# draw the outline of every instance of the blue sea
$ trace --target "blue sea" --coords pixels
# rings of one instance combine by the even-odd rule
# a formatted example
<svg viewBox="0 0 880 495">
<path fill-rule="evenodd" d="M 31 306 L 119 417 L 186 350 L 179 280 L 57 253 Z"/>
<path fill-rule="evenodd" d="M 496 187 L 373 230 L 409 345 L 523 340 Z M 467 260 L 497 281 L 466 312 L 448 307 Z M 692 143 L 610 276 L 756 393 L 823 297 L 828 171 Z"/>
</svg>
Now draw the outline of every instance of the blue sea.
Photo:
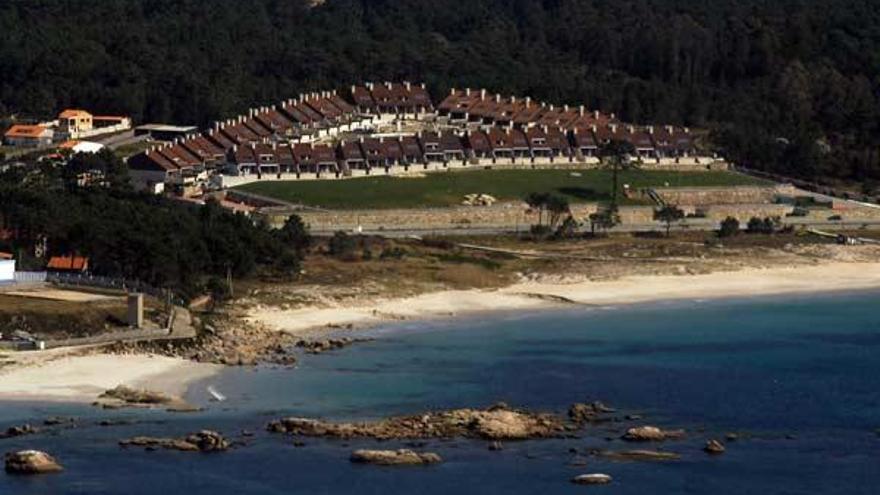
<svg viewBox="0 0 880 495">
<path fill-rule="evenodd" d="M 79 425 L 29 437 L 0 440 L 0 453 L 29 447 L 50 451 L 67 467 L 62 474 L 20 478 L 0 473 L 0 494 L 416 494 L 551 494 L 589 491 L 620 494 L 877 494 L 880 481 L 880 291 L 713 301 L 687 301 L 484 316 L 453 321 L 397 324 L 368 332 L 376 340 L 318 356 L 304 356 L 297 368 L 235 368 L 191 387 L 188 399 L 207 408 L 203 413 L 185 414 L 138 410 L 114 411 L 60 404 L 0 403 L 0 428 L 59 414 L 77 416 Z M 339 420 L 366 419 L 436 409 L 485 406 L 501 401 L 517 407 L 564 413 L 572 402 L 600 400 L 624 414 L 641 414 L 643 421 L 601 424 L 584 428 L 578 438 L 507 442 L 501 452 L 489 451 L 484 440 L 430 440 L 421 449 L 440 453 L 446 462 L 432 467 L 385 468 L 350 464 L 349 453 L 358 447 L 399 448 L 407 443 L 308 439 L 299 447 L 288 438 L 263 431 L 269 419 L 291 415 Z M 682 454 L 677 462 L 614 462 L 587 456 L 585 465 L 573 465 L 578 451 L 633 448 L 617 438 L 623 428 L 641 423 L 688 430 L 684 440 L 663 443 L 661 448 Z M 200 454 L 119 448 L 117 440 L 136 435 L 180 435 L 208 427 L 235 438 L 244 429 L 256 434 L 228 453 Z M 604 487 L 585 487 L 569 484 L 570 477 L 591 471 L 611 474 L 615 482 Z M 723 455 L 710 457 L 700 450 L 708 438 L 723 438 L 728 431 L 740 434 Z M 207 385 L 214 386 L 229 398 L 222 403 L 208 402 Z M 131 425 L 97 426 L 100 419 L 131 419 Z"/>
</svg>

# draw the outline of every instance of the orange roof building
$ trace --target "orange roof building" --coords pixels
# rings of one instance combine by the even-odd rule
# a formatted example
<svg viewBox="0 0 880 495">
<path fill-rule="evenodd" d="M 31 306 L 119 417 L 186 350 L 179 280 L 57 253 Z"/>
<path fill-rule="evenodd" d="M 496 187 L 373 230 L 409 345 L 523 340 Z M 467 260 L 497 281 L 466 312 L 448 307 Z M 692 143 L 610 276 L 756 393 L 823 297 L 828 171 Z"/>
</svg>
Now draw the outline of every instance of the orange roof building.
<svg viewBox="0 0 880 495">
<path fill-rule="evenodd" d="M 51 144 L 54 133 L 48 127 L 41 125 L 15 124 L 8 129 L 4 134 L 4 140 L 7 144 L 15 146 L 38 146 Z"/>
<path fill-rule="evenodd" d="M 47 265 L 48 270 L 56 271 L 79 272 L 84 272 L 88 271 L 89 258 L 78 256 L 52 256 Z"/>
</svg>

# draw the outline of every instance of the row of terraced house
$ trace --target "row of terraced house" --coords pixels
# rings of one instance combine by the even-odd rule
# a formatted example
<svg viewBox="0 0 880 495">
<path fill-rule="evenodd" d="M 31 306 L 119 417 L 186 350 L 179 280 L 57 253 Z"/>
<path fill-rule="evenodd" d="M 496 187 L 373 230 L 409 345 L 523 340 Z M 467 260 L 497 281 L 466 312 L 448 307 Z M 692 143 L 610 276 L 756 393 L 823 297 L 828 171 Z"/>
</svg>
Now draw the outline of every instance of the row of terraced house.
<svg viewBox="0 0 880 495">
<path fill-rule="evenodd" d="M 398 166 L 405 170 L 416 165 L 426 168 L 432 164 L 542 163 L 587 161 L 594 157 L 602 144 L 612 140 L 628 140 L 643 159 L 689 156 L 694 150 L 694 141 L 689 129 L 669 126 L 634 126 L 621 123 L 613 116 L 578 108 L 558 107 L 525 99 L 488 94 L 485 90 L 454 90 L 435 108 L 424 85 L 405 83 L 368 84 L 352 87 L 347 99 L 332 91 L 306 94 L 270 107 L 253 108 L 245 115 L 215 123 L 208 131 L 154 147 L 129 159 L 129 166 L 135 185 L 157 192 L 170 188 L 179 193 L 195 192 L 212 177 L 221 173 L 235 175 L 310 177 L 340 177 L 377 172 L 390 173 Z M 369 132 L 378 123 L 396 119 L 425 120 L 444 130 L 374 135 Z M 342 133 L 350 137 L 335 140 Z"/>
</svg>

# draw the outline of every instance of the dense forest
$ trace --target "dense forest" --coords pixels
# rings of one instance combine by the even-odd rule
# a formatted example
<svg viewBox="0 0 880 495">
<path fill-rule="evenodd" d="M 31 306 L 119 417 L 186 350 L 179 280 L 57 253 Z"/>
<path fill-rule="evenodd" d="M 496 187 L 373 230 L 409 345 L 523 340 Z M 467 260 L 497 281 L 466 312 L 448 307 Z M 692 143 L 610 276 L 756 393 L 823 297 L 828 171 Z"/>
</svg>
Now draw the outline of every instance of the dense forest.
<svg viewBox="0 0 880 495">
<path fill-rule="evenodd" d="M 528 95 L 558 103 L 580 103 L 616 113 L 628 121 L 674 123 L 711 128 L 716 146 L 741 165 L 811 178 L 839 178 L 863 181 L 880 180 L 880 1 L 860 0 L 331 0 L 311 9 L 309 0 L 10 0 L 0 4 L 0 116 L 45 117 L 66 106 L 83 106 L 100 112 L 129 113 L 139 121 L 204 124 L 257 104 L 270 104 L 304 90 L 345 86 L 355 81 L 408 79 L 427 82 L 438 100 L 452 86 L 486 87 L 499 92 Z"/>
</svg>

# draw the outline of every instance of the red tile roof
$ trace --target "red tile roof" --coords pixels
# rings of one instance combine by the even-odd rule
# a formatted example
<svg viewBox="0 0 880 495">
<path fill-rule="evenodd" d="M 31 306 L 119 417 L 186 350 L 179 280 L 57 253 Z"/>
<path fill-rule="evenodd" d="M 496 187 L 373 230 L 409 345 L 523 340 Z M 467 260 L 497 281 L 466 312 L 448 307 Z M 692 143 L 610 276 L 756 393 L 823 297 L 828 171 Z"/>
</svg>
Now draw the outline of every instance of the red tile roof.
<svg viewBox="0 0 880 495">
<path fill-rule="evenodd" d="M 47 269 L 65 271 L 87 271 L 89 258 L 78 256 L 55 256 L 51 257 L 47 265 Z"/>
</svg>

